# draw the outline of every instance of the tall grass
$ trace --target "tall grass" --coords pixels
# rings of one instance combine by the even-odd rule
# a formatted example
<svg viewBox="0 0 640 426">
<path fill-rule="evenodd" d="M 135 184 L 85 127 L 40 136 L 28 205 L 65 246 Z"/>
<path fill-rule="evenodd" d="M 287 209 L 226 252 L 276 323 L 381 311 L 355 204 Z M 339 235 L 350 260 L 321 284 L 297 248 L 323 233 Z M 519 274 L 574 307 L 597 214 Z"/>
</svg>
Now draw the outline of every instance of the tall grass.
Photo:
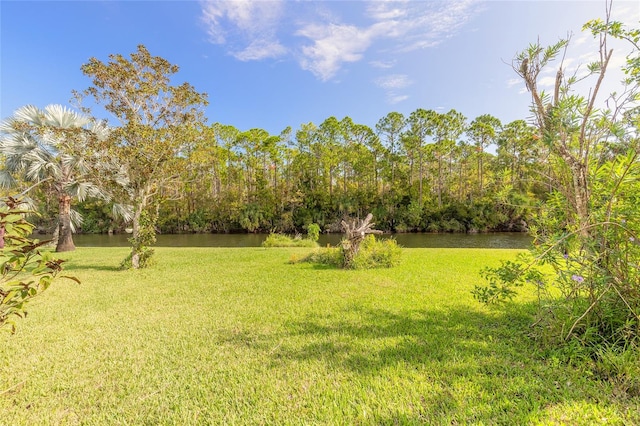
<svg viewBox="0 0 640 426">
<path fill-rule="evenodd" d="M 564 365 L 556 358 L 540 352 L 525 334 L 536 295 L 521 295 L 508 310 L 495 311 L 475 303 L 470 293 L 482 267 L 516 255 L 512 250 L 405 249 L 401 264 L 392 269 L 342 270 L 304 263 L 288 264 L 292 252 L 303 256 L 309 249 L 157 248 L 156 265 L 148 270 L 117 271 L 119 262 L 126 254 L 126 248 L 82 248 L 68 255 L 68 270 L 83 282 L 58 282 L 30 305 L 29 316 L 19 324 L 16 335 L 0 335 L 0 424 L 17 425 L 54 424 L 552 424 L 640 424 L 640 399 L 615 393 L 616 387 L 589 374 L 588 364 Z"/>
</svg>

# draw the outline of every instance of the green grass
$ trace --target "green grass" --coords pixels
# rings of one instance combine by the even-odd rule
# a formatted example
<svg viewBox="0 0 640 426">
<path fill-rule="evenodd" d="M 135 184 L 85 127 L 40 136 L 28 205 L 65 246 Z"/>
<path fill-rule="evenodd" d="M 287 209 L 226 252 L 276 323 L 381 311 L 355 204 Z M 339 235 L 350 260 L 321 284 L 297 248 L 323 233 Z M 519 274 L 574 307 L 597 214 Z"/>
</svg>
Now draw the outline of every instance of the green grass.
<svg viewBox="0 0 640 426">
<path fill-rule="evenodd" d="M 202 424 L 593 424 L 640 424 L 640 399 L 617 393 L 614 386 L 596 379 L 584 366 L 568 366 L 544 357 L 526 336 L 534 295 L 524 295 L 507 310 L 490 310 L 473 301 L 470 291 L 480 280 L 478 270 L 515 255 L 516 251 L 461 249 L 404 249 L 401 265 L 391 269 L 345 271 L 309 264 L 288 264 L 291 255 L 303 256 L 310 249 L 157 248 L 156 265 L 149 270 L 117 271 L 126 248 L 82 248 L 68 255 L 67 270 L 82 280 L 82 284 L 59 281 L 34 301 L 14 336 L 0 334 L 0 425 L 80 424 L 179 425 Z"/>
</svg>

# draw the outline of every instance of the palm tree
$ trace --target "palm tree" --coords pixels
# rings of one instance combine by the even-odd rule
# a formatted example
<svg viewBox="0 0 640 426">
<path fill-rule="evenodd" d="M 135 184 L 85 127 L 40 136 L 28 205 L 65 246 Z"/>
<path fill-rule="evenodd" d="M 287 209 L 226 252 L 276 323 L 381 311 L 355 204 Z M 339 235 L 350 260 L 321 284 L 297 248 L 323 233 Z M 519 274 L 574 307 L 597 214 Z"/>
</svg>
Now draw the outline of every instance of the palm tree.
<svg viewBox="0 0 640 426">
<path fill-rule="evenodd" d="M 89 180 L 100 158 L 90 148 L 92 140 L 101 140 L 107 136 L 109 130 L 104 123 L 98 123 L 90 118 L 59 105 L 49 105 L 43 111 L 30 104 L 15 111 L 14 115 L 0 123 L 0 152 L 4 157 L 4 170 L 0 170 L 0 186 L 9 187 L 15 185 L 14 175 L 18 174 L 26 181 L 38 183 L 48 182 L 58 200 L 58 237 L 56 252 L 75 250 L 72 236 L 71 201 L 75 196 L 80 202 L 89 197 L 107 198 L 106 192 Z"/>
</svg>

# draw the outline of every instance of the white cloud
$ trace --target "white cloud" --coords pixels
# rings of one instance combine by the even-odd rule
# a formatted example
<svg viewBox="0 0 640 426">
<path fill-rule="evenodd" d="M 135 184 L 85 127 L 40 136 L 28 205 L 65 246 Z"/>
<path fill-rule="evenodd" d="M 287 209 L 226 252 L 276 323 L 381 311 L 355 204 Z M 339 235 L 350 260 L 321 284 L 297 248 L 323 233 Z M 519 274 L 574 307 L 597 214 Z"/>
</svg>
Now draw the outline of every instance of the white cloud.
<svg viewBox="0 0 640 426">
<path fill-rule="evenodd" d="M 311 39 L 313 44 L 301 47 L 303 56 L 300 62 L 302 68 L 310 71 L 324 82 L 334 76 L 343 62 L 356 62 L 362 58 L 363 54 L 372 42 L 373 33 L 351 25 L 339 25 L 333 24 L 325 25 L 311 24 L 297 31 L 297 35 Z"/>
<path fill-rule="evenodd" d="M 396 104 L 408 99 L 410 97 L 407 95 L 400 95 L 390 94 L 390 96 L 388 96 L 388 102 L 391 104 Z"/>
<path fill-rule="evenodd" d="M 545 76 L 547 77 L 540 78 L 538 81 L 538 86 L 540 89 L 544 89 L 553 88 L 555 85 L 556 77 L 554 76 Z"/>
<path fill-rule="evenodd" d="M 277 57 L 286 54 L 286 48 L 285 48 L 277 42 L 265 40 L 255 40 L 242 51 L 235 52 L 234 55 L 237 59 L 244 61 L 257 60 L 273 57 Z"/>
<path fill-rule="evenodd" d="M 410 19 L 403 21 L 401 26 L 404 30 L 403 50 L 408 51 L 432 47 L 453 36 L 477 13 L 477 2 L 473 0 L 465 0 L 454 2 L 417 2 L 413 4 L 414 8 L 409 15 Z"/>
<path fill-rule="evenodd" d="M 406 4 L 409 1 L 371 1 L 367 6 L 367 12 L 369 16 L 376 20 L 380 20 L 397 19 L 406 16 L 407 12 Z"/>
<path fill-rule="evenodd" d="M 393 74 L 376 79 L 375 83 L 380 87 L 387 90 L 394 89 L 399 89 L 404 88 L 410 86 L 413 82 L 409 79 L 407 75 L 397 74 Z"/>
<path fill-rule="evenodd" d="M 219 0 L 202 1 L 202 19 L 212 43 L 225 45 L 230 53 L 240 60 L 256 60 L 281 56 L 295 52 L 300 66 L 324 81 L 333 78 L 345 64 L 361 61 L 377 42 L 392 43 L 393 47 L 385 52 L 404 52 L 435 46 L 459 31 L 477 12 L 477 0 L 466 0 L 439 2 L 396 0 L 378 0 L 350 3 L 354 10 L 360 10 L 362 14 L 344 23 L 339 15 L 338 2 L 301 2 L 242 0 L 229 1 Z M 372 66 L 383 68 L 391 66 L 392 61 L 386 59 L 372 62 Z M 289 41 L 286 47 L 281 43 L 278 32 Z"/>
<path fill-rule="evenodd" d="M 393 68 L 396 64 L 397 61 L 393 60 L 385 61 L 381 61 L 377 60 L 379 61 L 373 61 L 369 62 L 370 65 L 375 68 L 386 69 Z"/>
<path fill-rule="evenodd" d="M 367 13 L 375 22 L 367 26 L 327 23 L 322 24 L 315 23 L 309 24 L 298 30 L 297 35 L 307 38 L 312 42 L 302 48 L 301 66 L 312 72 L 322 80 L 327 80 L 333 77 L 345 62 L 354 62 L 361 59 L 374 42 L 381 40 L 393 41 L 398 47 L 394 50 L 407 51 L 435 46 L 458 31 L 472 16 L 476 2 L 472 0 L 455 2 L 438 2 L 376 1 L 368 3 Z"/>
<path fill-rule="evenodd" d="M 412 85 L 413 83 L 406 74 L 393 74 L 385 76 L 379 78 L 374 81 L 376 85 L 386 91 L 386 95 L 387 101 L 391 104 L 396 104 L 409 98 L 408 95 L 400 93 L 398 91 Z"/>
<path fill-rule="evenodd" d="M 202 20 L 212 43 L 229 45 L 229 53 L 238 59 L 244 61 L 278 57 L 284 55 L 288 50 L 279 42 L 276 34 L 283 10 L 284 0 L 261 1 L 241 0 L 228 1 L 222 0 L 209 0 L 201 2 L 202 10 Z M 238 45 L 246 45 L 239 49 Z"/>
<path fill-rule="evenodd" d="M 582 45 L 583 44 L 587 42 L 591 37 L 589 34 L 585 33 L 584 33 L 579 36 L 580 37 L 574 38 L 572 39 L 571 43 L 576 46 Z"/>
</svg>

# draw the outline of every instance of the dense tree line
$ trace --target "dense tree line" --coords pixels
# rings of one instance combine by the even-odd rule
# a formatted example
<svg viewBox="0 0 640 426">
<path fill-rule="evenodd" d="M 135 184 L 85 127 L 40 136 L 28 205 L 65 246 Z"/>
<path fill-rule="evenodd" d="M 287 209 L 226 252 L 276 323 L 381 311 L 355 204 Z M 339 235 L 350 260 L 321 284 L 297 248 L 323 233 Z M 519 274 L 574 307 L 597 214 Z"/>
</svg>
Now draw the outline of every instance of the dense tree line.
<svg viewBox="0 0 640 426">
<path fill-rule="evenodd" d="M 353 122 L 351 118 L 330 117 L 319 124 L 305 123 L 294 133 L 289 127 L 277 136 L 259 128 L 242 131 L 231 126 L 218 123 L 205 127 L 184 145 L 175 158 L 173 185 L 163 187 L 156 208 L 159 231 L 167 233 L 192 232 L 270 231 L 297 232 L 310 223 L 319 223 L 324 230 L 333 230 L 345 216 L 363 216 L 372 211 L 380 228 L 391 231 L 470 232 L 493 230 L 523 230 L 532 208 L 549 190 L 540 183 L 539 173 L 549 167 L 544 160 L 544 149 L 535 136 L 535 129 L 520 120 L 504 125 L 495 117 L 483 115 L 470 122 L 455 109 L 446 113 L 420 109 L 407 116 L 393 112 L 379 120 L 375 128 Z M 83 232 L 105 232 L 113 225 L 107 213 L 92 201 L 78 206 L 85 216 Z"/>
<path fill-rule="evenodd" d="M 374 129 L 347 118 L 329 117 L 320 124 L 304 123 L 296 132 L 289 127 L 277 136 L 261 129 L 239 130 L 232 126 L 216 123 L 191 132 L 169 161 L 162 162 L 165 181 L 171 183 L 158 186 L 159 195 L 152 208 L 158 217 L 157 230 L 166 233 L 195 232 L 267 232 L 273 230 L 284 232 L 302 231 L 309 223 L 319 223 L 324 230 L 335 230 L 344 216 L 363 216 L 372 211 L 380 229 L 398 232 L 417 231 L 440 232 L 479 232 L 491 230 L 524 230 L 532 209 L 548 192 L 539 175 L 551 167 L 545 161 L 545 149 L 536 136 L 535 129 L 521 119 L 504 125 L 492 115 L 482 115 L 471 121 L 455 110 L 444 113 L 419 108 L 407 117 L 397 112 L 391 112 L 379 120 Z M 90 199 L 76 206 L 84 218 L 81 232 L 106 232 L 126 227 L 114 218 L 111 207 L 103 201 Z M 42 203 L 43 218 L 54 217 L 55 204 Z M 46 201 L 48 194 L 42 193 L 39 198 Z"/>
</svg>

